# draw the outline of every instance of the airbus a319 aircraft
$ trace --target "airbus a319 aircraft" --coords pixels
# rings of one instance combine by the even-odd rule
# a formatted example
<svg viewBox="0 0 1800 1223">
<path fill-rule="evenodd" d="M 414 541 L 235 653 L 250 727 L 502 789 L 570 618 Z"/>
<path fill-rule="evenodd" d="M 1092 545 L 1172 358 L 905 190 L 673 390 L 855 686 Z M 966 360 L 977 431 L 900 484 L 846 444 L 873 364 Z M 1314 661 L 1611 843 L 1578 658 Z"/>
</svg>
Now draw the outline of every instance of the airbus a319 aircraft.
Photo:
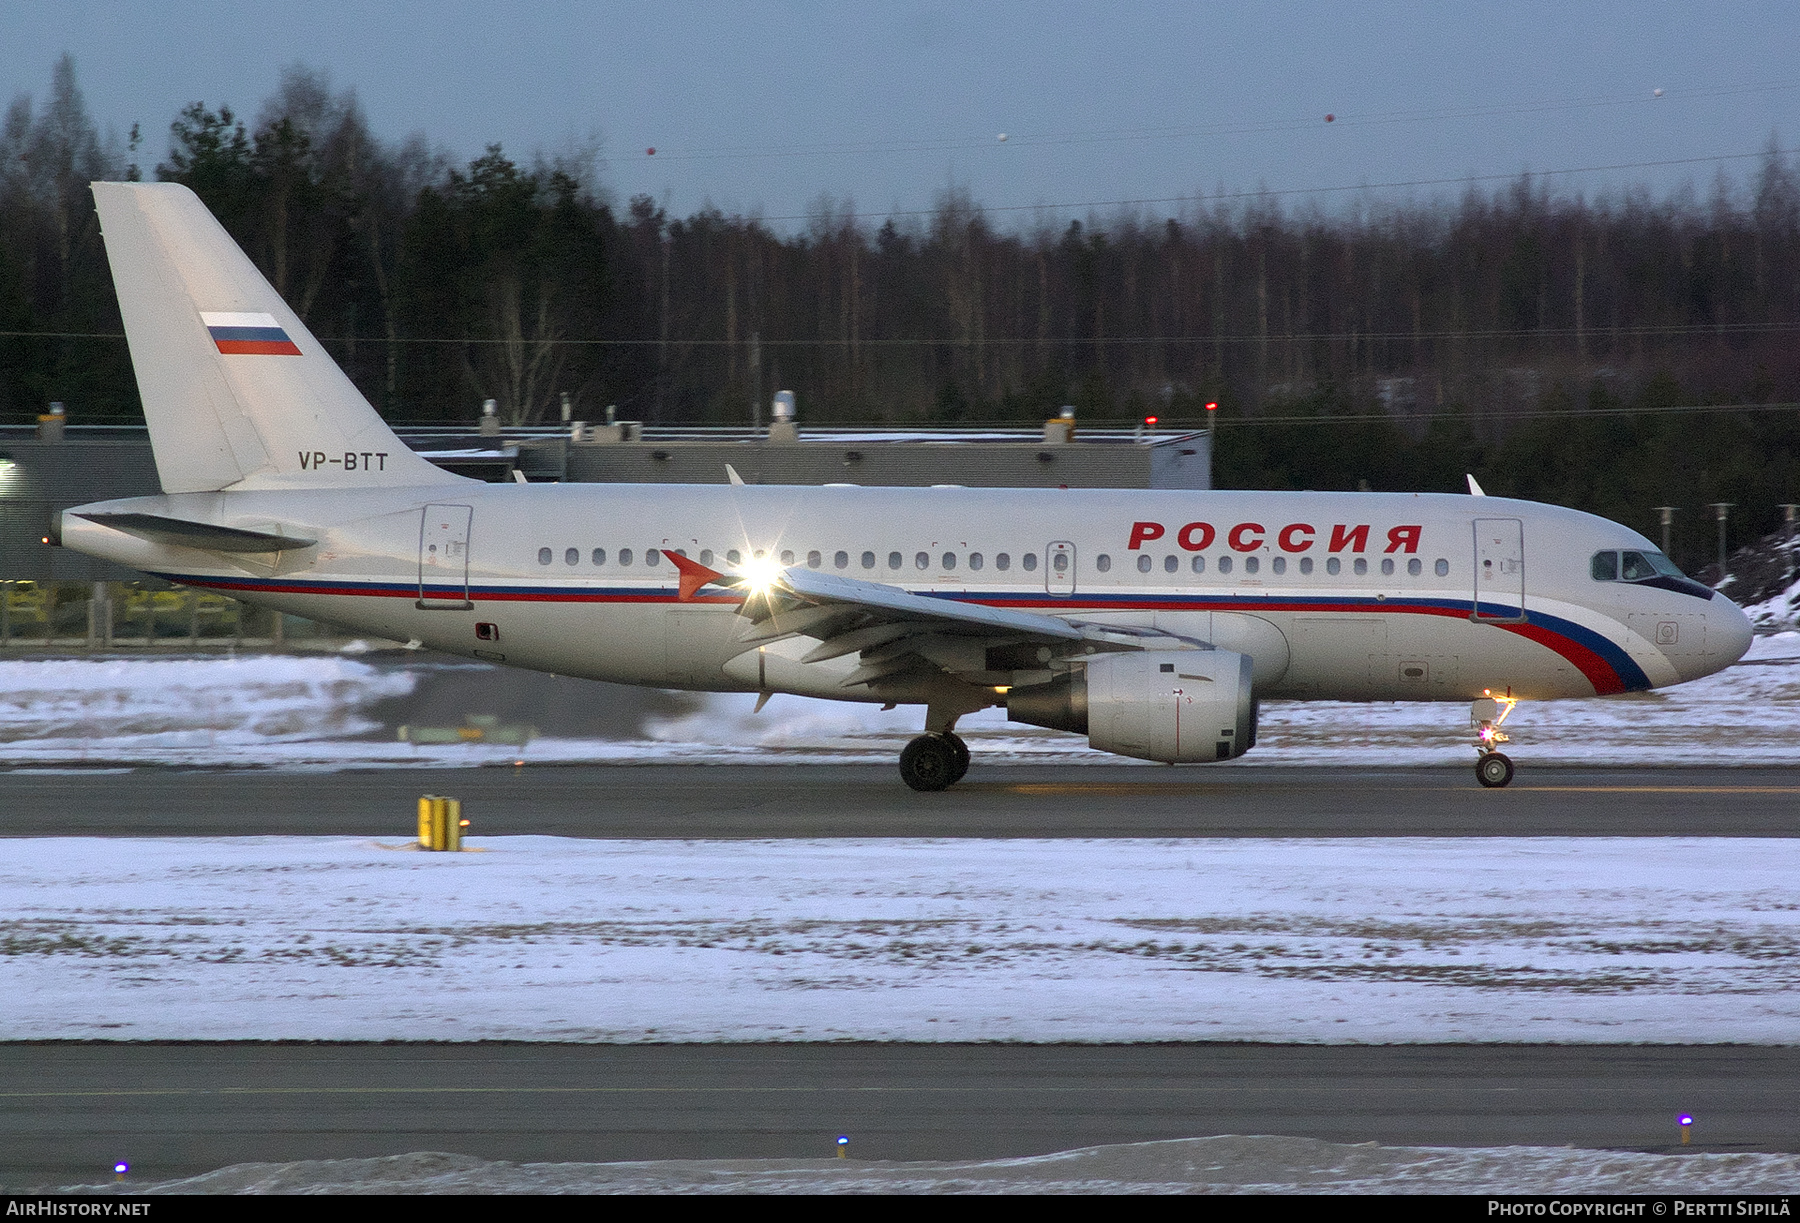
<svg viewBox="0 0 1800 1223">
<path fill-rule="evenodd" d="M 1500 726 L 1516 700 L 1590 697 L 1662 687 L 1720 671 L 1748 649 L 1750 622 L 1731 601 L 1688 579 L 1639 533 L 1586 513 L 1511 499 L 1466 495 L 744 486 L 722 471 L 719 486 L 484 483 L 444 473 L 400 441 L 195 196 L 179 184 L 93 185 L 163 494 L 89 504 L 60 515 L 60 544 L 176 582 L 363 632 L 497 663 L 635 685 L 924 706 L 923 732 L 900 755 L 901 777 L 916 790 L 942 790 L 964 776 L 970 753 L 955 731 L 959 717 L 997 705 L 1014 721 L 1082 733 L 1099 750 L 1171 764 L 1229 761 L 1254 746 L 1259 699 L 1472 701 L 1479 782 L 1504 786 L 1513 774 Z"/>
</svg>

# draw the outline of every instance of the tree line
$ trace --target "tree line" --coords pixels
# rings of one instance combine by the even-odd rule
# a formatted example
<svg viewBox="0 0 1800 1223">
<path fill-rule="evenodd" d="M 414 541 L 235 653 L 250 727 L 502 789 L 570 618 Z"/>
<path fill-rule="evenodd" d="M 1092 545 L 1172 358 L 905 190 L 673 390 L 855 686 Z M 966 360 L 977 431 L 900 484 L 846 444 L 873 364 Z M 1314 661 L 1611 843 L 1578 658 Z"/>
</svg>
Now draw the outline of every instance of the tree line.
<svg viewBox="0 0 1800 1223">
<path fill-rule="evenodd" d="M 948 188 L 923 215 L 865 216 L 848 200 L 821 199 L 793 231 L 710 208 L 673 218 L 647 196 L 615 204 L 592 149 L 518 160 L 496 145 L 464 163 L 416 138 L 376 136 L 353 95 L 305 68 L 290 69 L 252 116 L 196 101 L 169 123 L 166 151 L 145 171 L 147 138 L 102 138 L 65 56 L 43 105 L 17 97 L 0 124 L 0 419 L 24 422 L 58 398 L 81 420 L 131 419 L 139 414 L 87 182 L 149 176 L 193 187 L 384 415 L 397 422 L 470 421 L 488 398 L 512 424 L 557 421 L 566 394 L 578 419 L 617 414 L 654 423 L 747 423 L 778 386 L 796 390 L 805 422 L 1034 422 L 1072 404 L 1084 421 L 1202 420 L 1204 403 L 1220 403 L 1219 486 L 1456 490 L 1472 470 L 1489 490 L 1578 505 L 1652 531 L 1654 505 L 1677 504 L 1677 556 L 1696 566 L 1712 549 L 1706 501 L 1736 501 L 1733 540 L 1774 528 L 1779 502 L 1800 499 L 1800 411 L 1774 406 L 1800 402 L 1800 168 L 1774 142 L 1742 182 L 1721 175 L 1706 189 L 1569 194 L 1527 177 L 1444 201 L 1290 205 L 1271 195 L 1195 199 L 1169 216 L 1131 210 L 1067 220 L 1050 209 L 1005 226 L 964 191 Z"/>
</svg>

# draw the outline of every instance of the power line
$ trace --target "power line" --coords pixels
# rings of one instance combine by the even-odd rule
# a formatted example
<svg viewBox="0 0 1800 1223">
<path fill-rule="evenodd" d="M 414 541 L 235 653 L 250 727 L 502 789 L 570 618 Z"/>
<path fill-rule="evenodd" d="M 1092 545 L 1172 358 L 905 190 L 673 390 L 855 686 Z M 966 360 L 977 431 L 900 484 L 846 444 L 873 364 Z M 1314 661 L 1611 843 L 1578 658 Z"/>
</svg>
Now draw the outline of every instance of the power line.
<svg viewBox="0 0 1800 1223">
<path fill-rule="evenodd" d="M 1328 343 L 1522 339 L 1567 339 L 1581 336 L 1594 343 L 1660 337 L 1780 334 L 1800 331 L 1800 321 L 1690 324 L 1648 324 L 1617 327 L 1560 327 L 1270 333 L 1233 333 L 1216 335 L 1061 337 L 1014 336 L 961 339 L 952 337 L 870 338 L 849 339 L 838 337 L 776 339 L 761 337 L 755 342 L 764 347 L 870 348 L 941 347 L 960 349 L 987 347 L 1054 347 L 1167 346 Z M 363 335 L 314 337 L 327 344 L 495 345 L 613 347 L 749 348 L 753 341 L 710 338 L 562 338 L 542 340 L 518 340 L 468 336 L 424 337 Z M 57 332 L 0 330 L 0 338 L 124 340 L 124 332 Z"/>
<path fill-rule="evenodd" d="M 1045 211 L 1131 207 L 1164 204 L 1201 204 L 1251 199 L 1466 184 L 1639 169 L 1715 163 L 1793 154 L 1800 150 L 1788 148 L 1743 153 L 1619 163 L 1536 171 L 1526 171 L 1316 187 L 1264 189 L 1173 196 L 1023 205 L 972 206 L 976 213 Z M 939 208 L 837 214 L 834 219 L 865 219 L 937 215 Z M 763 221 L 811 220 L 811 214 L 792 214 L 757 219 Z"/>
</svg>

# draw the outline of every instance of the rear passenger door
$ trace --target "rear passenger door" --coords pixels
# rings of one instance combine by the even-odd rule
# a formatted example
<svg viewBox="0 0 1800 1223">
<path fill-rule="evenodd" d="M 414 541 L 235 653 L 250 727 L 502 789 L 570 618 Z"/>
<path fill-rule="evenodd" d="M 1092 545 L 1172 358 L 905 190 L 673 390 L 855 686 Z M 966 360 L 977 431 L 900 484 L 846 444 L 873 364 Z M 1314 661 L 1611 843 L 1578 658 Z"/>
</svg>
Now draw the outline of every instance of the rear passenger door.
<svg viewBox="0 0 1800 1223">
<path fill-rule="evenodd" d="M 469 544 L 472 514 L 472 506 L 433 504 L 425 507 L 422 513 L 419 544 L 419 585 L 417 606 L 422 609 L 467 609 L 473 606 L 468 595 Z"/>
</svg>

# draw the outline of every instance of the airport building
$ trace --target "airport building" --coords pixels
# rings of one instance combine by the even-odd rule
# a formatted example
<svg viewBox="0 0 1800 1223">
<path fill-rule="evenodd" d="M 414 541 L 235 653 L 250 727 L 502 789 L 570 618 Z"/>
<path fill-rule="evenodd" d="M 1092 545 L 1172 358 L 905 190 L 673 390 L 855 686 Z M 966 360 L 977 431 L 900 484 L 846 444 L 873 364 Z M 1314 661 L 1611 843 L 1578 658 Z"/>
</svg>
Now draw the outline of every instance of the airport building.
<svg viewBox="0 0 1800 1223">
<path fill-rule="evenodd" d="M 403 442 L 445 470 L 489 481 L 725 483 L 728 464 L 745 483 L 1012 487 L 1211 488 L 1211 432 L 1079 427 L 1071 414 L 1046 422 L 1041 429 L 801 430 L 780 400 L 767 429 L 648 427 L 629 421 L 518 429 L 504 428 L 489 414 L 477 427 L 396 429 Z M 31 425 L 0 429 L 0 650 L 298 644 L 332 631 L 213 594 L 181 589 L 44 542 L 54 515 L 74 505 L 161 492 L 148 436 L 144 427 L 81 426 L 57 409 Z"/>
</svg>

